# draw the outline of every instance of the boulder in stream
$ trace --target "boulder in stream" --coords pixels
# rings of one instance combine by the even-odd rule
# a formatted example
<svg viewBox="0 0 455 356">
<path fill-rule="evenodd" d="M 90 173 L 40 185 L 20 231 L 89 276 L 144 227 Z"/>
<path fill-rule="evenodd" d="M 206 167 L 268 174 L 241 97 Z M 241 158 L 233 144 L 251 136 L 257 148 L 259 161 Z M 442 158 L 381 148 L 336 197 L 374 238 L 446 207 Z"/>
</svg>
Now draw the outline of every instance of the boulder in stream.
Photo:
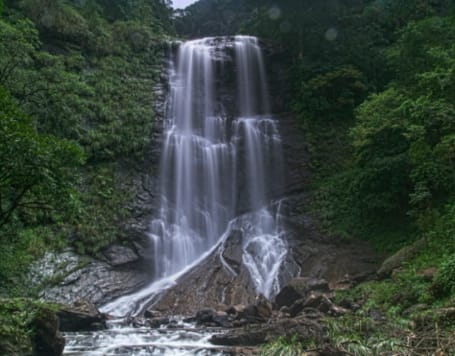
<svg viewBox="0 0 455 356">
<path fill-rule="evenodd" d="M 105 323 L 108 317 L 107 315 L 102 313 L 91 303 L 85 300 L 81 300 L 70 306 L 63 306 L 57 313 L 60 323 L 60 330 L 65 332 L 84 331 L 90 331 L 102 329 L 106 327 Z"/>
<path fill-rule="evenodd" d="M 34 343 L 36 356 L 59 356 L 62 354 L 65 344 L 65 340 L 59 330 L 59 320 L 53 311 L 45 308 L 42 308 L 37 314 L 32 323 L 35 332 Z"/>
</svg>

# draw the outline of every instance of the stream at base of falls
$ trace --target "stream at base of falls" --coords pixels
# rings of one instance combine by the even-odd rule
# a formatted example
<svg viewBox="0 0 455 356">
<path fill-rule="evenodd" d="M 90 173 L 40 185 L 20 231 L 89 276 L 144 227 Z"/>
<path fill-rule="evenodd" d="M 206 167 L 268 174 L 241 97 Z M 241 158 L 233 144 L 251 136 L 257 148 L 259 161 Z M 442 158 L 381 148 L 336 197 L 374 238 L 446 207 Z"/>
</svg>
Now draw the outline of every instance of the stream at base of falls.
<svg viewBox="0 0 455 356">
<path fill-rule="evenodd" d="M 197 327 L 193 324 L 185 323 L 181 321 L 171 321 L 170 326 L 153 329 L 149 327 L 132 327 L 115 323 L 111 323 L 109 328 L 105 330 L 93 332 L 81 332 L 65 333 L 66 345 L 63 356 L 147 356 L 154 355 L 177 356 L 187 356 L 191 355 L 206 356 L 219 356 L 232 355 L 233 351 L 228 348 L 211 345 L 209 340 L 212 335 L 223 332 L 222 330 Z"/>
</svg>

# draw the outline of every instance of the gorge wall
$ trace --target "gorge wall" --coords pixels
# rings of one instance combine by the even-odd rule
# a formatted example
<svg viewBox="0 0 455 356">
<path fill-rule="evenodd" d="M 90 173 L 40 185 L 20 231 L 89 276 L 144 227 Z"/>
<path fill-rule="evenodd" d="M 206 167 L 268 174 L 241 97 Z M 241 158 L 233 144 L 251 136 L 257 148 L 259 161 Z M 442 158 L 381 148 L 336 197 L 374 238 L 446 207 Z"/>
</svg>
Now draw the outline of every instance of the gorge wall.
<svg viewBox="0 0 455 356">
<path fill-rule="evenodd" d="M 349 276 L 368 274 L 375 268 L 374 256 L 366 247 L 358 244 L 336 243 L 319 232 L 317 225 L 307 211 L 306 187 L 311 182 L 305 154 L 305 145 L 300 127 L 290 110 L 288 81 L 284 69 L 287 57 L 277 49 L 266 43 L 261 43 L 264 55 L 264 66 L 267 71 L 267 86 L 270 92 L 268 105 L 278 125 L 281 136 L 284 178 L 281 184 L 271 184 L 270 200 L 281 200 L 279 211 L 277 206 L 271 208 L 275 214 L 279 213 L 285 231 L 284 235 L 289 249 L 280 271 L 280 286 L 296 275 L 327 278 L 333 285 Z M 150 238 L 150 222 L 160 214 L 160 186 L 159 167 L 165 121 L 170 91 L 170 71 L 164 71 L 154 94 L 154 104 L 158 119 L 154 127 L 152 144 L 143 165 L 135 170 L 138 174 L 125 171 L 125 184 L 130 184 L 135 188 L 136 202 L 130 207 L 131 217 L 125 224 L 131 240 L 128 246 L 112 246 L 104 251 L 104 261 L 90 260 L 80 270 L 77 257 L 55 258 L 62 265 L 68 265 L 67 261 L 72 259 L 74 269 L 66 268 L 63 281 L 42 293 L 46 299 L 69 302 L 84 298 L 100 306 L 119 296 L 131 293 L 147 285 L 152 280 L 156 263 Z M 181 314 L 191 313 L 202 306 L 216 306 L 220 304 L 249 304 L 256 298 L 257 291 L 243 260 L 241 228 L 233 228 L 224 241 L 221 249 L 208 256 L 206 260 L 179 278 L 177 285 L 169 289 L 159 296 L 160 302 L 151 308 L 166 312 Z M 215 84 L 227 118 L 236 116 L 236 74 L 232 59 L 217 69 L 218 78 Z M 248 219 L 248 202 L 243 198 L 249 196 L 240 190 L 236 210 L 238 215 L 246 214 L 240 219 Z M 169 46 L 169 59 L 177 51 L 177 46 Z M 226 52 L 232 56 L 233 49 Z"/>
</svg>

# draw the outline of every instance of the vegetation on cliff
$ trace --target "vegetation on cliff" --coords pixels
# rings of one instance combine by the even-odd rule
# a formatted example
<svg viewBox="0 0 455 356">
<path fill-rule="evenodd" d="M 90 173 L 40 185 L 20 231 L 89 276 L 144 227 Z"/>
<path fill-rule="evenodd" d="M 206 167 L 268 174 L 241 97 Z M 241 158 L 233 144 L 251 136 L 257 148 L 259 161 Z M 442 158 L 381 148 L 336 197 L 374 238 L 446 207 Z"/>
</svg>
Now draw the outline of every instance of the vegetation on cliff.
<svg viewBox="0 0 455 356">
<path fill-rule="evenodd" d="M 0 299 L 0 351 L 1 355 L 16 356 L 34 355 L 39 356 L 59 355 L 62 351 L 64 346 L 64 339 L 59 330 L 59 323 L 56 314 L 58 306 L 45 304 L 27 299 L 19 298 L 17 299 Z"/>
<path fill-rule="evenodd" d="M 95 255 L 106 245 L 124 238 L 123 225 L 127 215 L 126 208 L 133 196 L 121 182 L 120 173 L 122 167 L 142 161 L 150 140 L 154 117 L 153 106 L 153 89 L 160 74 L 165 39 L 173 35 L 169 4 L 160 0 L 142 1 L 115 1 L 24 0 L 20 1 L 0 1 L 0 283 L 0 297 L 35 297 L 37 291 L 31 287 L 27 276 L 30 264 L 50 250 L 72 246 L 80 252 Z M 63 347 L 63 339 L 50 335 L 40 335 L 41 330 L 57 331 L 58 321 L 49 306 L 22 299 L 1 299 L 0 304 L 0 353 L 6 355 L 59 354 Z"/>
<path fill-rule="evenodd" d="M 343 338 L 346 346 L 351 339 L 352 354 L 371 354 L 373 336 L 378 343 L 390 336 L 385 330 L 411 330 L 409 322 L 441 308 L 453 306 L 455 299 L 453 264 L 455 257 L 455 140 L 455 79 L 454 74 L 455 4 L 449 0 L 428 1 L 382 0 L 363 1 L 349 0 L 336 2 L 303 0 L 267 1 L 232 1 L 228 3 L 206 0 L 189 7 L 177 24 L 177 29 L 191 35 L 214 33 L 231 34 L 239 30 L 269 40 L 284 51 L 290 64 L 287 70 L 291 87 L 292 110 L 298 115 L 305 138 L 313 176 L 309 191 L 313 197 L 311 211 L 321 222 L 328 233 L 348 239 L 359 238 L 368 240 L 381 251 L 389 255 L 415 245 L 415 253 L 401 260 L 391 271 L 393 278 L 362 285 L 352 291 L 349 298 L 363 301 L 363 306 L 353 318 L 332 328 L 335 341 Z M 384 313 L 390 322 L 383 328 L 376 325 L 377 335 L 354 324 L 371 321 L 371 309 Z M 443 328 L 453 330 L 453 323 L 433 321 Z M 271 346 L 277 349 L 290 346 L 281 341 Z M 420 309 L 410 310 L 414 305 L 421 305 Z"/>
<path fill-rule="evenodd" d="M 144 160 L 144 152 L 149 146 L 154 117 L 153 106 L 153 89 L 160 74 L 165 39 L 173 35 L 169 4 L 160 0 L 130 2 L 121 0 L 109 1 L 24 0 L 2 2 L 0 23 L 0 240 L 2 247 L 0 254 L 0 295 L 23 295 L 31 292 L 23 283 L 23 275 L 29 263 L 51 248 L 72 245 L 82 253 L 96 254 L 105 246 L 124 237 L 122 226 L 126 216 L 125 208 L 133 196 L 120 181 L 120 167 Z"/>
</svg>

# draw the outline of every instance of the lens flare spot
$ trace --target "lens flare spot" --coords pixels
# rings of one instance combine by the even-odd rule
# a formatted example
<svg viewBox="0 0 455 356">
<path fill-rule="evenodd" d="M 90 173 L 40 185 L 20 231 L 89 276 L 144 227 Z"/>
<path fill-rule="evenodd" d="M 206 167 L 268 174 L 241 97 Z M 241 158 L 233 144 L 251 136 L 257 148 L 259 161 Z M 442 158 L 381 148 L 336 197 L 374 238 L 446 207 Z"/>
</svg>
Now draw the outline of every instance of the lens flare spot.
<svg viewBox="0 0 455 356">
<path fill-rule="evenodd" d="M 325 36 L 326 40 L 331 41 L 335 41 L 337 39 L 338 35 L 338 31 L 334 28 L 330 28 L 326 31 Z"/>
<path fill-rule="evenodd" d="M 275 20 L 279 19 L 281 16 L 281 10 L 276 6 L 274 6 L 270 8 L 268 12 L 268 15 L 270 19 Z"/>
</svg>

